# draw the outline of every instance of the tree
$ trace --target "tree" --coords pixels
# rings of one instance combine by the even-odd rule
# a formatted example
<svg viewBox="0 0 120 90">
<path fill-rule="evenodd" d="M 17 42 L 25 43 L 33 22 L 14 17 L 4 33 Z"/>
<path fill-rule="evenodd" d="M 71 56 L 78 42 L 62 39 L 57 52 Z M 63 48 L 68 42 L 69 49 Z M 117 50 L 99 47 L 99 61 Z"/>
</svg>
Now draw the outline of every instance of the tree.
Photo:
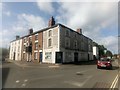
<svg viewBox="0 0 120 90">
<path fill-rule="evenodd" d="M 105 56 L 105 55 L 104 51 L 107 50 L 104 46 L 105 45 L 98 45 L 99 53 L 100 58 L 101 56 Z"/>
<path fill-rule="evenodd" d="M 106 55 L 107 56 L 113 57 L 111 56 L 113 55 L 111 51 L 107 50 Z"/>
</svg>

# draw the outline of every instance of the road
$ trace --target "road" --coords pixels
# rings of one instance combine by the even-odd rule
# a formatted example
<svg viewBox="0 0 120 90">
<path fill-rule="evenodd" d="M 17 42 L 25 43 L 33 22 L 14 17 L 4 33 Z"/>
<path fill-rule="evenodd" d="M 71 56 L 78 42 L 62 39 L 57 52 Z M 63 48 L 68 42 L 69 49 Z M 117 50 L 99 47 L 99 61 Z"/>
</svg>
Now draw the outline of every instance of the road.
<svg viewBox="0 0 120 90">
<path fill-rule="evenodd" d="M 83 63 L 78 65 L 72 64 L 57 65 L 47 64 L 39 64 L 31 66 L 26 64 L 21 64 L 14 62 L 8 63 L 4 63 L 3 66 L 2 79 L 3 88 L 110 88 L 112 84 L 114 84 L 113 86 L 116 88 L 118 88 L 118 81 L 117 83 L 112 83 L 115 82 L 115 79 L 118 73 L 118 69 L 119 69 L 115 63 L 115 61 L 112 63 L 114 63 L 113 70 L 99 69 L 96 68 L 96 64 L 94 63 Z"/>
</svg>

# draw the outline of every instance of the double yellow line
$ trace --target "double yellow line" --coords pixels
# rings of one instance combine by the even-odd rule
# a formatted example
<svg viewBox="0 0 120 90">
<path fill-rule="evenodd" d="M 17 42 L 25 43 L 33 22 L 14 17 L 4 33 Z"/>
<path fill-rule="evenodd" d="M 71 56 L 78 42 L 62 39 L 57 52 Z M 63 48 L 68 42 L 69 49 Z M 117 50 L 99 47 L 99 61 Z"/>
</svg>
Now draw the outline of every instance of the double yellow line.
<svg viewBox="0 0 120 90">
<path fill-rule="evenodd" d="M 116 87 L 119 77 L 119 75 L 117 75 L 111 85 L 109 90 L 114 90 L 115 86 Z"/>
</svg>

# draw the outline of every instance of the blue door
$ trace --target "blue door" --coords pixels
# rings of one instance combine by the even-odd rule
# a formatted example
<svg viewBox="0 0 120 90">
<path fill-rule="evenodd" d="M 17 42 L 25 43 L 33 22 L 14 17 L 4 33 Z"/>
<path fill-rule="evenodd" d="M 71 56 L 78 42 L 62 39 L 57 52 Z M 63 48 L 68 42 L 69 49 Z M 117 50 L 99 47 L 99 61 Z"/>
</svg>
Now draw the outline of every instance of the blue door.
<svg viewBox="0 0 120 90">
<path fill-rule="evenodd" d="M 42 62 L 42 52 L 40 52 L 40 60 L 38 61 Z"/>
</svg>

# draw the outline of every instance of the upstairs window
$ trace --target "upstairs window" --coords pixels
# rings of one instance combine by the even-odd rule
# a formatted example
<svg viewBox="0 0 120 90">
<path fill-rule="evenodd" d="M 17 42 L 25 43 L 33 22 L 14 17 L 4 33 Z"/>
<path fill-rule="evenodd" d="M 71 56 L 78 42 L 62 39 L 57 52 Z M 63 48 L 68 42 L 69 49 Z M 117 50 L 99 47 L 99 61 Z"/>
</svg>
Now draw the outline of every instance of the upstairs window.
<svg viewBox="0 0 120 90">
<path fill-rule="evenodd" d="M 29 37 L 29 42 L 32 42 L 32 37 Z"/>
<path fill-rule="evenodd" d="M 26 46 L 24 44 L 23 50 L 25 51 L 26 50 Z"/>
<path fill-rule="evenodd" d="M 35 40 L 38 40 L 38 35 L 35 35 Z"/>
<path fill-rule="evenodd" d="M 77 49 L 77 41 L 75 39 L 74 44 L 75 49 Z"/>
<path fill-rule="evenodd" d="M 50 38 L 52 35 L 52 30 L 49 30 L 48 35 Z"/>
<path fill-rule="evenodd" d="M 49 48 L 52 44 L 52 40 L 50 39 L 52 38 L 48 39 L 48 46 Z"/>
<path fill-rule="evenodd" d="M 39 49 L 38 48 L 38 43 L 36 41 L 35 46 L 35 50 Z"/>
<path fill-rule="evenodd" d="M 70 47 L 70 39 L 69 38 L 65 38 L 65 46 L 66 48 Z"/>
<path fill-rule="evenodd" d="M 65 31 L 65 36 L 70 36 L 70 31 L 68 30 Z"/>
<path fill-rule="evenodd" d="M 24 44 L 26 42 L 26 38 L 24 38 Z"/>
</svg>

